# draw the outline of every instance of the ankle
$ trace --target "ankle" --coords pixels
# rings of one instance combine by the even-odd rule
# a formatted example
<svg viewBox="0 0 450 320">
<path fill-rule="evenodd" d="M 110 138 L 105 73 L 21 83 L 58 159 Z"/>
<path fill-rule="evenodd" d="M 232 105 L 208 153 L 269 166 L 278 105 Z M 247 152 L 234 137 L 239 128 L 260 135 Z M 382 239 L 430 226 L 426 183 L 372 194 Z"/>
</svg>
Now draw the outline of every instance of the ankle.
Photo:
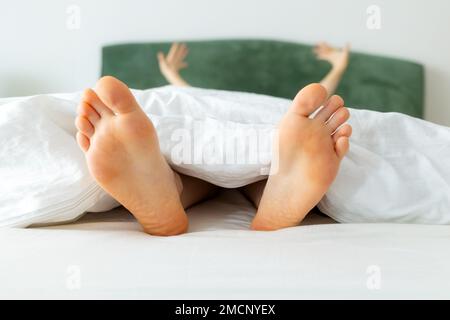
<svg viewBox="0 0 450 320">
<path fill-rule="evenodd" d="M 179 197 L 182 193 L 184 189 L 184 186 L 182 180 L 180 176 L 177 172 L 173 171 L 175 182 Z"/>
</svg>

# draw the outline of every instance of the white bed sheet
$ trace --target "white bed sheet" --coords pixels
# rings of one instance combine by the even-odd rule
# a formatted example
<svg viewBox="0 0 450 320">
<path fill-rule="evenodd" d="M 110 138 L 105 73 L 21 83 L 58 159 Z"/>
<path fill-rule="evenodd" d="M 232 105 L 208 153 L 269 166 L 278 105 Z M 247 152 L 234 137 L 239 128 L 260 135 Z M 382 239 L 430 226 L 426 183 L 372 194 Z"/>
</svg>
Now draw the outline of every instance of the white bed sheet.
<svg viewBox="0 0 450 320">
<path fill-rule="evenodd" d="M 189 233 L 178 237 L 162 238 L 144 234 L 132 216 L 121 208 L 108 213 L 89 214 L 73 224 L 41 228 L 0 230 L 0 298 L 44 298 L 201 299 L 343 299 L 450 298 L 450 226 L 397 225 L 389 224 L 335 224 L 328 218 L 312 214 L 302 226 L 270 233 L 252 232 L 247 230 L 255 211 L 245 198 L 233 191 L 226 191 L 217 197 L 193 208 L 189 212 L 191 223 Z"/>
</svg>

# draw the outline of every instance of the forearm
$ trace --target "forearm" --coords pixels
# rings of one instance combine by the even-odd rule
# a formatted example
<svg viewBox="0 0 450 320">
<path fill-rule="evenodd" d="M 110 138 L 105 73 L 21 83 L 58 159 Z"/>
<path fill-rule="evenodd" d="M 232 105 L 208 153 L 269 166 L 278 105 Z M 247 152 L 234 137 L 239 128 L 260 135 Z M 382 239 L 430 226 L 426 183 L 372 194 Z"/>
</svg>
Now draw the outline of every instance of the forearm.
<svg viewBox="0 0 450 320">
<path fill-rule="evenodd" d="M 185 87 L 189 87 L 190 86 L 179 74 L 173 73 L 165 73 L 163 74 L 166 80 L 171 84 L 175 86 Z"/>
<path fill-rule="evenodd" d="M 321 82 L 321 86 L 322 84 L 327 90 L 329 97 L 333 95 L 335 93 L 345 71 L 345 69 L 342 69 L 334 67 L 331 70 L 325 77 Z"/>
</svg>

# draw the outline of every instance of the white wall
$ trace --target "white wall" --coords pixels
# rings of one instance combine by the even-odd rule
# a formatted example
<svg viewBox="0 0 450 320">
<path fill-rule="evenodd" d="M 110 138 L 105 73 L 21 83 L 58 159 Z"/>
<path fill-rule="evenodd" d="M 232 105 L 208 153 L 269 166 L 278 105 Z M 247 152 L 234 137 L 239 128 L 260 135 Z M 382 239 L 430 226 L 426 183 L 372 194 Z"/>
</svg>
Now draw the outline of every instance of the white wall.
<svg viewBox="0 0 450 320">
<path fill-rule="evenodd" d="M 74 91 L 93 85 L 100 72 L 100 49 L 103 44 L 132 41 L 251 37 L 283 39 L 311 43 L 325 39 L 335 44 L 352 43 L 354 50 L 383 54 L 416 60 L 426 65 L 426 116 L 428 120 L 450 126 L 450 0 L 339 0 L 276 0 L 121 0 L 16 0 L 12 1 L 0 0 L 0 31 L 2 43 L 0 50 L 0 96 L 28 95 L 37 93 Z M 366 8 L 373 3 L 381 8 L 382 30 L 369 30 L 366 26 Z M 66 24 L 68 18 L 67 7 L 74 4 L 81 8 L 81 29 L 69 30 Z"/>
</svg>

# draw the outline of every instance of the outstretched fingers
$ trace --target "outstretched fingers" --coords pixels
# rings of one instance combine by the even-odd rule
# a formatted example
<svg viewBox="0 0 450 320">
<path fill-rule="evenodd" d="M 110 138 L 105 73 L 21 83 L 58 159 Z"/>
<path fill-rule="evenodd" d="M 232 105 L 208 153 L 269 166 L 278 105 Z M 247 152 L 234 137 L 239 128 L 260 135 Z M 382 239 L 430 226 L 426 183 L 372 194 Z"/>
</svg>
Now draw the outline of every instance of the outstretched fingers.
<svg viewBox="0 0 450 320">
<path fill-rule="evenodd" d="M 179 48 L 177 55 L 178 59 L 181 61 L 185 59 L 189 52 L 188 47 L 184 43 L 180 45 Z"/>
<path fill-rule="evenodd" d="M 166 63 L 166 57 L 164 53 L 160 51 L 157 55 L 158 61 L 160 64 L 165 63 Z"/>
<path fill-rule="evenodd" d="M 313 50 L 318 60 L 325 60 L 329 54 L 333 51 L 333 48 L 329 46 L 326 42 L 320 42 L 315 46 Z"/>
<path fill-rule="evenodd" d="M 171 61 L 175 58 L 178 51 L 179 45 L 178 43 L 173 43 L 166 58 L 169 61 Z"/>
</svg>

